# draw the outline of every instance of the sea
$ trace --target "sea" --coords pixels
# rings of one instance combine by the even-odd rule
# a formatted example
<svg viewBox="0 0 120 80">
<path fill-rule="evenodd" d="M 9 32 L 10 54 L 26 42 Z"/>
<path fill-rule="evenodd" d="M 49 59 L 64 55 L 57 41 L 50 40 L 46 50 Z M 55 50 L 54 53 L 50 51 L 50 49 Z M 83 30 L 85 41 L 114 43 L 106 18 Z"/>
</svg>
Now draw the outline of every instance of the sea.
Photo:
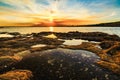
<svg viewBox="0 0 120 80">
<path fill-rule="evenodd" d="M 115 34 L 119 36 L 120 36 L 120 27 L 1 27 L 0 30 L 0 32 L 18 32 L 22 34 L 38 33 L 41 32 L 50 32 L 48 31 L 55 32 L 67 32 L 72 31 L 87 32 L 102 32 L 110 34 Z"/>
</svg>

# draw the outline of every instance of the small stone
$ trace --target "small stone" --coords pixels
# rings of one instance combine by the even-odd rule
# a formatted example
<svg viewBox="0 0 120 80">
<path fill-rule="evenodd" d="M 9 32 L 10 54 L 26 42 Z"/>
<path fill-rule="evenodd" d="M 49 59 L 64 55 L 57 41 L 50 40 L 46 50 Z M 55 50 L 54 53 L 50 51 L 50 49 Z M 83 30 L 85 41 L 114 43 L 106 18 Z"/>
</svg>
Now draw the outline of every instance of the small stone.
<svg viewBox="0 0 120 80">
<path fill-rule="evenodd" d="M 63 64 L 60 64 L 60 67 L 63 67 Z"/>
<path fill-rule="evenodd" d="M 6 68 L 7 66 L 8 65 L 3 66 Z"/>
<path fill-rule="evenodd" d="M 62 75 L 60 76 L 59 77 L 59 78 L 63 78 L 63 75 Z"/>
<path fill-rule="evenodd" d="M 61 72 L 57 71 L 55 72 L 59 74 Z"/>
<path fill-rule="evenodd" d="M 92 80 L 99 80 L 97 78 L 93 78 Z"/>
<path fill-rule="evenodd" d="M 52 72 L 52 70 L 49 71 Z"/>
<path fill-rule="evenodd" d="M 53 61 L 54 63 L 54 59 L 51 59 L 50 61 L 49 59 L 47 63 L 53 65 L 54 65 Z"/>
<path fill-rule="evenodd" d="M 88 71 L 88 67 L 87 69 L 86 67 L 84 71 Z"/>
<path fill-rule="evenodd" d="M 108 79 L 109 79 L 108 76 L 110 75 L 106 74 L 105 73 L 105 78 Z"/>
</svg>

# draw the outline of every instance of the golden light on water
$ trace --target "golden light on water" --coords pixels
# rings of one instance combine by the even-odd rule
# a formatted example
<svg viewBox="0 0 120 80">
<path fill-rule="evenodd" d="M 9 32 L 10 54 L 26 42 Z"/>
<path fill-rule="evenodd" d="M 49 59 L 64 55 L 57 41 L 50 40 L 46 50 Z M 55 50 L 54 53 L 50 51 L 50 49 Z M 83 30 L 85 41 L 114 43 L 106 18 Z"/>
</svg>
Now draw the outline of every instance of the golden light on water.
<svg viewBox="0 0 120 80">
<path fill-rule="evenodd" d="M 50 32 L 53 32 L 54 30 L 54 28 L 53 27 L 49 27 Z"/>
</svg>

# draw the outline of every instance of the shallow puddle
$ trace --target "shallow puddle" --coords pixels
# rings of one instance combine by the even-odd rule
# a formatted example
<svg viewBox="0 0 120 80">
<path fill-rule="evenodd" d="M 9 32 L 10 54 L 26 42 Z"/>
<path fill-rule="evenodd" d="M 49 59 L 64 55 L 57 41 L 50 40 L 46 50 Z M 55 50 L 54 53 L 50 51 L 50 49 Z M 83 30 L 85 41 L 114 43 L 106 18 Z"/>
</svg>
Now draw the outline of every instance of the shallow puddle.
<svg viewBox="0 0 120 80">
<path fill-rule="evenodd" d="M 89 42 L 86 40 L 77 39 L 74 39 L 70 40 L 63 40 L 66 41 L 62 44 L 65 45 L 79 45 L 83 42 Z"/>
</svg>

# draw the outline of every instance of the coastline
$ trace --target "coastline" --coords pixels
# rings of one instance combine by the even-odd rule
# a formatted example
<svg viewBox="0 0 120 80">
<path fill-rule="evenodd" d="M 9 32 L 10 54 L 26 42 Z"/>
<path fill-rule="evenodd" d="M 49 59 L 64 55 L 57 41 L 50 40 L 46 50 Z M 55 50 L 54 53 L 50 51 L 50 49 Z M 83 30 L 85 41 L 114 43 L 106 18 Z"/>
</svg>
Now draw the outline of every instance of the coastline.
<svg viewBox="0 0 120 80">
<path fill-rule="evenodd" d="M 120 69 L 120 53 L 119 49 L 120 45 L 120 37 L 116 35 L 111 35 L 106 33 L 100 32 L 79 32 L 75 31 L 77 32 L 58 33 L 60 32 L 44 32 L 27 34 L 13 33 L 6 33 L 11 35 L 14 37 L 6 37 L 0 38 L 0 59 L 0 64 L 2 64 L 0 67 L 1 73 L 0 78 L 5 78 L 1 77 L 2 73 L 5 73 L 12 70 L 13 71 L 16 69 L 11 69 L 14 65 L 18 64 L 27 57 L 33 53 L 41 53 L 43 50 L 43 52 L 47 50 L 51 50 L 59 48 L 65 49 L 76 50 L 82 50 L 89 51 L 95 54 L 99 57 L 100 57 L 100 60 L 95 63 L 102 68 L 106 68 L 105 69 L 110 71 L 114 74 L 118 76 L 119 79 L 120 71 L 119 73 Z M 88 40 L 88 42 L 84 42 L 84 40 L 81 44 L 77 45 L 64 45 L 62 44 L 66 41 L 64 40 L 71 40 L 74 39 Z M 26 73 L 27 72 L 31 73 L 26 75 L 30 77 L 26 77 L 29 78 L 33 77 L 32 76 L 32 73 L 28 71 L 23 71 Z M 55 36 L 50 36 L 50 37 L 47 35 L 51 35 L 52 34 Z M 115 79 L 111 79 L 109 80 L 113 80 Z M 44 37 L 47 36 L 48 36 L 49 37 Z M 35 76 L 34 73 L 33 76 Z M 31 47 L 34 46 L 36 47 Z M 30 74 L 31 76 L 29 76 Z M 50 62 L 51 64 L 51 61 Z"/>
</svg>

